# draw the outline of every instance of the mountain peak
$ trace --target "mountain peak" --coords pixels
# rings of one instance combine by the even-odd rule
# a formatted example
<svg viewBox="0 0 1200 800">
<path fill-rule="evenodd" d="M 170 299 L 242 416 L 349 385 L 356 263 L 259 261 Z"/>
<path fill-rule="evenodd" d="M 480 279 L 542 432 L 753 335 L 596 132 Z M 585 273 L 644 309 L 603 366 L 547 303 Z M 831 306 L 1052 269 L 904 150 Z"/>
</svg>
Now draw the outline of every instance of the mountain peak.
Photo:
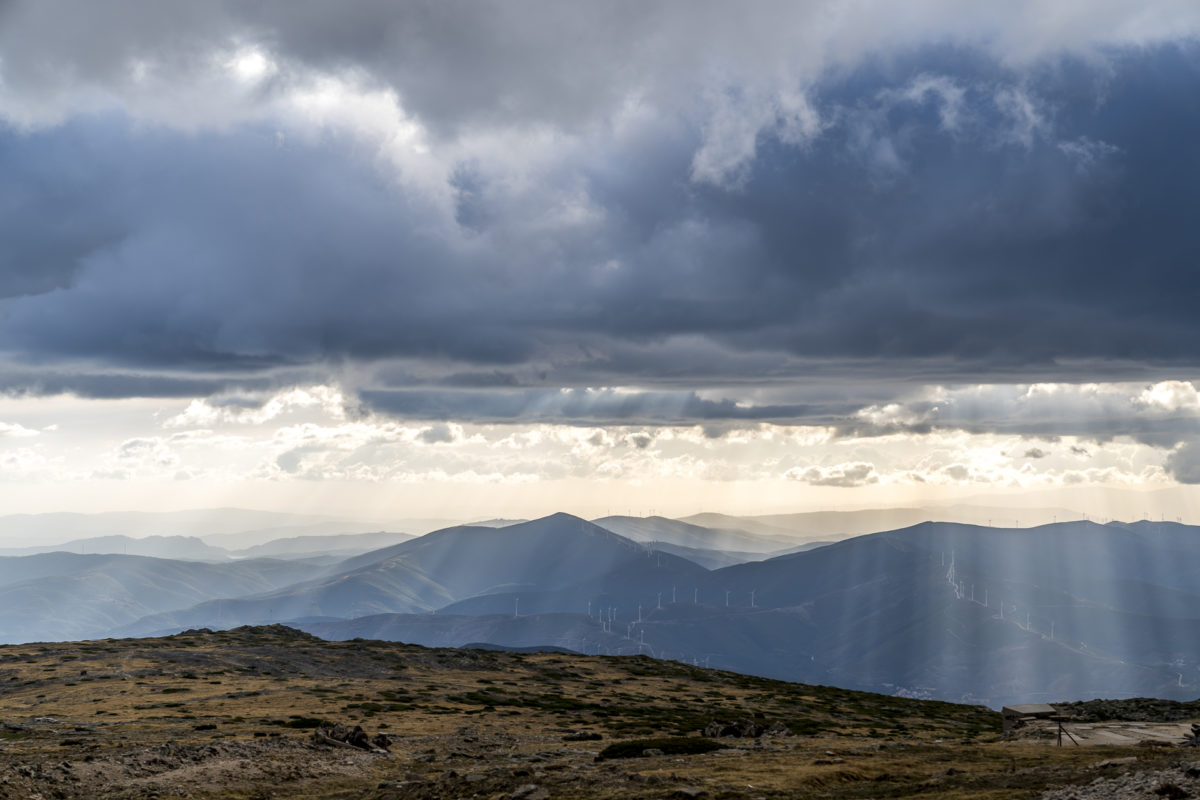
<svg viewBox="0 0 1200 800">
<path fill-rule="evenodd" d="M 556 512 L 549 515 L 507 527 L 503 530 L 515 532 L 541 529 L 551 527 L 565 527 L 566 529 L 585 528 L 600 527 L 587 520 L 565 512 Z"/>
<path fill-rule="evenodd" d="M 584 519 L 566 512 L 556 512 L 547 516 L 533 521 L 568 521 L 587 522 Z"/>
</svg>

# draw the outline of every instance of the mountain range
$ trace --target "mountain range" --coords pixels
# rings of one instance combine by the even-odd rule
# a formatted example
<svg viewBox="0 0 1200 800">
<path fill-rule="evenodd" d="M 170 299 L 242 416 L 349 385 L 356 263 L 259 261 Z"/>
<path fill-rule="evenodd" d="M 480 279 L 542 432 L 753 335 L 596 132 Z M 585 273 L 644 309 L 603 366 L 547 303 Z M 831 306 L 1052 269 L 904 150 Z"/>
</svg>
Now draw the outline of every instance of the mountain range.
<svg viewBox="0 0 1200 800">
<path fill-rule="evenodd" d="M 501 527 L 455 526 L 416 537 L 377 533 L 336 538 L 302 537 L 246 550 L 246 557 L 210 561 L 58 552 L 0 558 L 0 639 L 7 642 L 163 634 L 185 629 L 283 621 L 327 639 L 382 638 L 443 647 L 483 642 L 506 647 L 554 646 L 586 653 L 645 654 L 769 677 L 915 696 L 988 703 L 1142 695 L 1194 698 L 1200 679 L 1200 595 L 1193 583 L 1200 566 L 1200 530 L 1180 524 L 1062 522 L 1031 528 L 1003 528 L 933 521 L 777 554 L 767 546 L 788 543 L 788 535 L 660 518 L 612 517 L 590 522 L 564 513 Z M 364 553 L 357 548 L 400 539 Z"/>
</svg>

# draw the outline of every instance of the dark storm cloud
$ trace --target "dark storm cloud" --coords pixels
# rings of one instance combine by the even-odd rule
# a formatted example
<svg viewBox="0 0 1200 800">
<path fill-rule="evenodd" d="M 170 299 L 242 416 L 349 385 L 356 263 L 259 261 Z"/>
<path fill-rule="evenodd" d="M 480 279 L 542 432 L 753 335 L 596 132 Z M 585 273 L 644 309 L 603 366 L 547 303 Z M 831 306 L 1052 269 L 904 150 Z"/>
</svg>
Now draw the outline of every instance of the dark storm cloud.
<svg viewBox="0 0 1200 800">
<path fill-rule="evenodd" d="M 22 203 L 39 206 L 68 193 L 84 218 L 91 208 L 121 232 L 78 247 L 60 273 L 75 276 L 65 291 L 46 284 L 40 294 L 10 300 L 0 325 L 6 334 L 2 347 L 21 356 L 48 359 L 71 356 L 138 366 L 254 369 L 348 358 L 367 359 L 398 354 L 434 357 L 448 355 L 471 362 L 511 362 L 530 352 L 529 331 L 502 323 L 494 312 L 478 315 L 492 286 L 486 257 L 464 264 L 429 228 L 429 210 L 414 207 L 367 164 L 327 147 L 282 145 L 264 132 L 182 137 L 162 131 L 134 130 L 122 121 L 92 119 L 41 134 L 0 133 L 0 169 L 18 165 L 30 175 Z M 101 176 L 85 186 L 60 186 L 60 174 L 79 170 Z M 12 250 L 19 253 L 34 245 L 12 230 Z"/>
<path fill-rule="evenodd" d="M 520 385 L 520 380 L 514 373 L 497 370 L 486 372 L 459 372 L 446 376 L 438 381 L 441 385 L 451 387 L 470 388 L 515 387 Z"/>
<path fill-rule="evenodd" d="M 301 6 L 281 21 L 267 5 L 238 8 L 279 52 L 313 68 L 350 68 L 354 51 L 379 85 L 399 85 L 406 109 L 449 130 L 486 125 L 490 118 L 549 120 L 557 108 L 578 138 L 524 184 L 509 179 L 522 165 L 467 159 L 452 170 L 452 214 L 348 136 L 280 137 L 266 121 L 183 133 L 117 115 L 75 116 L 59 127 L 0 131 L 0 236 L 0 349 L 27 363 L 86 363 L 147 378 L 125 383 L 130 394 L 165 392 L 191 371 L 198 394 L 237 388 L 210 375 L 238 370 L 249 378 L 285 367 L 324 369 L 400 358 L 440 366 L 422 387 L 362 392 L 368 408 L 440 419 L 667 422 L 767 419 L 841 424 L 847 434 L 952 427 L 1063 436 L 1062 420 L 925 414 L 897 423 L 845 421 L 856 407 L 845 397 L 817 402 L 704 400 L 691 388 L 725 387 L 730 398 L 828 369 L 844 385 L 874 377 L 979 381 L 1052 374 L 1103 381 L 1145 362 L 1167 370 L 1197 368 L 1197 234 L 1200 108 L 1188 100 L 1200 79 L 1200 46 L 1111 50 L 1104 66 L 1065 57 L 1012 68 L 987 55 L 952 48 L 912 51 L 830 72 L 809 92 L 822 126 L 804 141 L 767 124 L 730 185 L 694 181 L 695 153 L 711 144 L 712 127 L 685 113 L 650 114 L 619 132 L 583 122 L 610 97 L 585 108 L 599 51 L 583 48 L 580 73 L 531 74 L 548 63 L 515 40 L 484 36 L 487 15 L 466 25 L 480 63 L 508 58 L 513 47 L 529 58 L 503 74 L 522 88 L 508 105 L 490 73 L 470 85 L 434 51 L 423 83 L 408 76 L 447 18 L 429 9 L 422 39 L 409 26 L 372 28 L 378 7 L 362 3 L 335 20 L 320 6 Z M 612 386 L 672 382 L 679 391 L 588 394 L 589 375 Z M 1136 436 L 1168 443 L 1180 428 L 1152 418 Z M 5 76 L 31 86 L 58 79 L 27 70 Z M 28 379 L 33 391 L 66 385 L 49 373 Z M 110 51 L 97 49 L 97 75 L 109 68 Z M 134 36 L 123 58 L 152 46 Z"/>
<path fill-rule="evenodd" d="M 1194 441 L 1183 444 L 1168 455 L 1165 465 L 1166 471 L 1180 483 L 1189 484 L 1200 484 L 1200 444 Z"/>
<path fill-rule="evenodd" d="M 279 92 L 312 70 L 356 74 L 373 85 L 394 89 L 408 109 L 436 130 L 476 130 L 482 126 L 548 125 L 569 129 L 604 120 L 634 97 L 654 107 L 692 114 L 698 92 L 710 90 L 749 97 L 800 91 L 826 71 L 848 69 L 866 54 L 902 52 L 929 42 L 962 41 L 1003 63 L 1026 64 L 1067 52 L 1096 58 L 1106 44 L 1140 46 L 1192 37 L 1200 26 L 1200 12 L 1185 2 L 1160 8 L 1129 0 L 1012 0 L 1001 13 L 934 0 L 868 3 L 831 12 L 828 3 L 763 0 L 746 9 L 717 0 L 615 1 L 595 4 L 566 4 L 549 0 L 491 3 L 472 0 L 354 0 L 333 4 L 316 0 L 221 0 L 201 4 L 186 0 L 114 0 L 101 4 L 72 0 L 0 1 L 0 74 L 11 91 L 31 104 L 88 105 L 112 96 L 147 111 L 158 88 L 174 92 L 213 66 L 213 52 L 254 45 L 270 53 L 282 72 L 267 90 Z M 774 99 L 782 115 L 795 105 L 783 95 Z"/>
<path fill-rule="evenodd" d="M 611 390 L 549 390 L 497 391 L 365 390 L 359 394 L 366 411 L 424 419 L 464 420 L 474 422 L 512 422 L 590 424 L 686 424 L 706 420 L 778 421 L 803 419 L 813 424 L 828 424 L 837 414 L 847 412 L 848 408 L 828 409 L 806 405 L 741 406 L 730 400 L 706 400 L 691 392 L 619 392 Z"/>
<path fill-rule="evenodd" d="M 1200 244 L 1186 211 L 1197 203 L 1197 153 L 1178 148 L 1180 134 L 1200 129 L 1200 109 L 1177 101 L 1198 76 L 1195 48 L 1122 58 L 1101 98 L 1086 67 L 1069 63 L 1036 76 L 1025 92 L 1047 129 L 1020 143 L 1020 124 L 997 99 L 1006 92 L 983 65 L 949 53 L 956 82 L 965 88 L 965 113 L 972 115 L 955 135 L 940 129 L 932 102 L 886 104 L 865 123 L 850 114 L 800 156 L 778 145 L 760 156 L 744 193 L 711 193 L 724 218 L 753 219 L 764 256 L 755 266 L 770 290 L 763 316 L 780 325 L 732 335 L 734 341 L 763 343 L 772 337 L 791 352 L 856 357 L 941 357 L 986 374 L 994 365 L 1051 363 L 1066 358 L 1177 360 L 1195 363 L 1188 333 L 1194 321 L 1190 297 Z M 829 101 L 873 97 L 887 78 L 867 73 L 825 91 Z M 848 146 L 858 136 L 872 137 L 871 151 L 884 149 L 889 159 L 879 163 L 858 159 Z M 1068 144 L 1086 149 L 1093 160 L 1082 160 Z"/>
<path fill-rule="evenodd" d="M 131 73 L 131 65 L 143 64 L 154 78 L 170 84 L 186 83 L 211 65 L 214 49 L 232 50 L 245 45 L 262 45 L 282 62 L 284 73 L 267 91 L 282 91 L 304 70 L 357 74 L 377 86 L 395 88 L 409 108 L 433 128 L 450 129 L 472 124 L 584 121 L 622 101 L 629 81 L 639 78 L 632 63 L 624 80 L 615 80 L 614 48 L 621 47 L 644 64 L 665 54 L 696 63 L 698 57 L 682 35 L 663 40 L 646 34 L 655 20 L 679 15 L 670 9 L 630 2 L 572 5 L 549 2 L 503 4 L 433 0 L 399 4 L 385 0 L 359 0 L 333 5 L 322 2 L 228 2 L 194 3 L 183 0 L 120 0 L 102 5 L 64 0 L 0 3 L 0 43 L 6 56 L 2 75 L 9 86 L 27 95 L 32 106 L 74 93 L 119 93 L 141 97 L 148 91 Z M 702 23 L 708 13 L 700 8 L 680 21 L 689 27 Z"/>
<path fill-rule="evenodd" d="M 48 370 L 0 369 L 0 394 L 37 396 L 44 395 L 73 394 L 80 397 L 96 399 L 114 399 L 134 397 L 189 398 L 209 396 L 231 391 L 265 391 L 293 384 L 301 376 L 293 375 L 287 378 L 255 376 L 176 376 L 152 373 L 61 372 Z M 308 376 L 310 384 L 314 376 Z"/>
<path fill-rule="evenodd" d="M 85 206 L 103 193 L 103 177 L 83 170 L 66 172 L 59 184 L 50 191 L 36 184 L 41 177 L 22 168 L 22 163 L 4 164 L 5 180 L 0 186 L 0 208 L 7 210 L 0 218 L 0 239 L 7 244 L 0 252 L 0 298 L 42 293 L 69 286 L 77 275 L 87 254 L 119 240 L 124 233 L 118 221 L 107 217 L 104 209 Z M 68 163 L 76 153 L 63 153 L 58 156 Z"/>
</svg>

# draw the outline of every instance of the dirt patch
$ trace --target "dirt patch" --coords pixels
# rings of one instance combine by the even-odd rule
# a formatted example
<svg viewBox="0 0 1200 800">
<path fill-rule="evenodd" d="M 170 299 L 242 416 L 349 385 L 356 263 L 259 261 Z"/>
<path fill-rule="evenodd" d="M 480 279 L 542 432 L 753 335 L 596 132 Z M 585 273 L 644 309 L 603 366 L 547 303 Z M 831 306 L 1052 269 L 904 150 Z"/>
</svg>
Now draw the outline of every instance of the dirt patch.
<svg viewBox="0 0 1200 800">
<path fill-rule="evenodd" d="M 1063 727 L 1065 732 L 1061 740 L 1063 747 L 1082 746 L 1179 746 L 1190 736 L 1192 722 L 1143 722 L 1115 720 L 1099 722 L 1064 722 Z M 1058 745 L 1059 739 L 1057 722 L 1038 720 L 1026 724 L 1012 732 L 1011 737 L 1021 741 Z"/>
</svg>

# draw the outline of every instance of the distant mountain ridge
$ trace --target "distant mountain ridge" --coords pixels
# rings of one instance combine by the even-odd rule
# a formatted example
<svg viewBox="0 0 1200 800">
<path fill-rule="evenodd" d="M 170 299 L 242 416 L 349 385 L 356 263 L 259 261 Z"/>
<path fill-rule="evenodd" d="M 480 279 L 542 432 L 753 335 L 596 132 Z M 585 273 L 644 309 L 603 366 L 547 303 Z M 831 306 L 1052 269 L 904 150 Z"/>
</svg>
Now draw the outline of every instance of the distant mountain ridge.
<svg viewBox="0 0 1200 800">
<path fill-rule="evenodd" d="M 678 546 L 706 550 L 734 551 L 765 554 L 775 552 L 798 543 L 795 539 L 781 533 L 777 535 L 752 532 L 731 527 L 707 526 L 657 516 L 647 517 L 610 516 L 593 520 L 595 524 L 638 542 L 663 542 Z"/>
<path fill-rule="evenodd" d="M 27 544 L 16 544 L 12 546 L 35 546 L 59 544 L 66 541 L 114 535 L 122 535 L 137 538 L 153 535 L 194 536 L 198 538 L 215 535 L 236 534 L 265 528 L 314 525 L 337 522 L 331 517 L 227 508 L 216 508 L 170 512 L 106 512 L 91 514 L 60 512 L 0 516 L 0 545 L 19 539 L 27 540 Z"/>
<path fill-rule="evenodd" d="M 105 512 L 89 514 L 62 512 L 0 516 L 0 547 L 11 551 L 32 548 L 59 547 L 65 544 L 113 536 L 124 536 L 135 540 L 157 535 L 164 538 L 194 537 L 211 546 L 236 551 L 283 538 L 301 536 L 369 533 L 387 529 L 415 535 L 446 527 L 450 521 L 418 518 L 395 520 L 386 523 L 317 515 L 230 508 L 215 508 L 165 512 Z"/>
<path fill-rule="evenodd" d="M 1026 527 L 1085 518 L 1080 512 L 1064 508 L 1046 507 L 1011 508 L 981 505 L 958 504 L 949 506 L 907 507 L 842 511 L 823 511 L 747 516 L 734 516 L 716 513 L 703 513 L 680 518 L 681 521 L 709 528 L 735 529 L 766 536 L 782 537 L 800 541 L 810 541 L 814 539 L 838 540 L 854 536 L 899 529 L 929 521 L 936 521 L 1000 527 Z"/>
<path fill-rule="evenodd" d="M 290 557 L 320 554 L 350 553 L 355 555 L 408 541 L 416 537 L 412 534 L 382 531 L 355 534 L 347 533 L 328 535 L 315 535 L 293 536 L 276 539 L 240 550 L 226 551 L 229 555 L 238 558 L 255 557 Z"/>
<path fill-rule="evenodd" d="M 40 553 L 65 552 L 84 554 L 110 554 L 139 555 L 160 558 L 219 561 L 228 559 L 231 555 L 227 550 L 209 545 L 197 537 L 187 536 L 164 536 L 152 535 L 139 538 L 122 535 L 107 535 L 65 542 L 61 544 L 13 548 L 0 548 L 0 556 L 13 555 L 32 555 Z"/>
</svg>

